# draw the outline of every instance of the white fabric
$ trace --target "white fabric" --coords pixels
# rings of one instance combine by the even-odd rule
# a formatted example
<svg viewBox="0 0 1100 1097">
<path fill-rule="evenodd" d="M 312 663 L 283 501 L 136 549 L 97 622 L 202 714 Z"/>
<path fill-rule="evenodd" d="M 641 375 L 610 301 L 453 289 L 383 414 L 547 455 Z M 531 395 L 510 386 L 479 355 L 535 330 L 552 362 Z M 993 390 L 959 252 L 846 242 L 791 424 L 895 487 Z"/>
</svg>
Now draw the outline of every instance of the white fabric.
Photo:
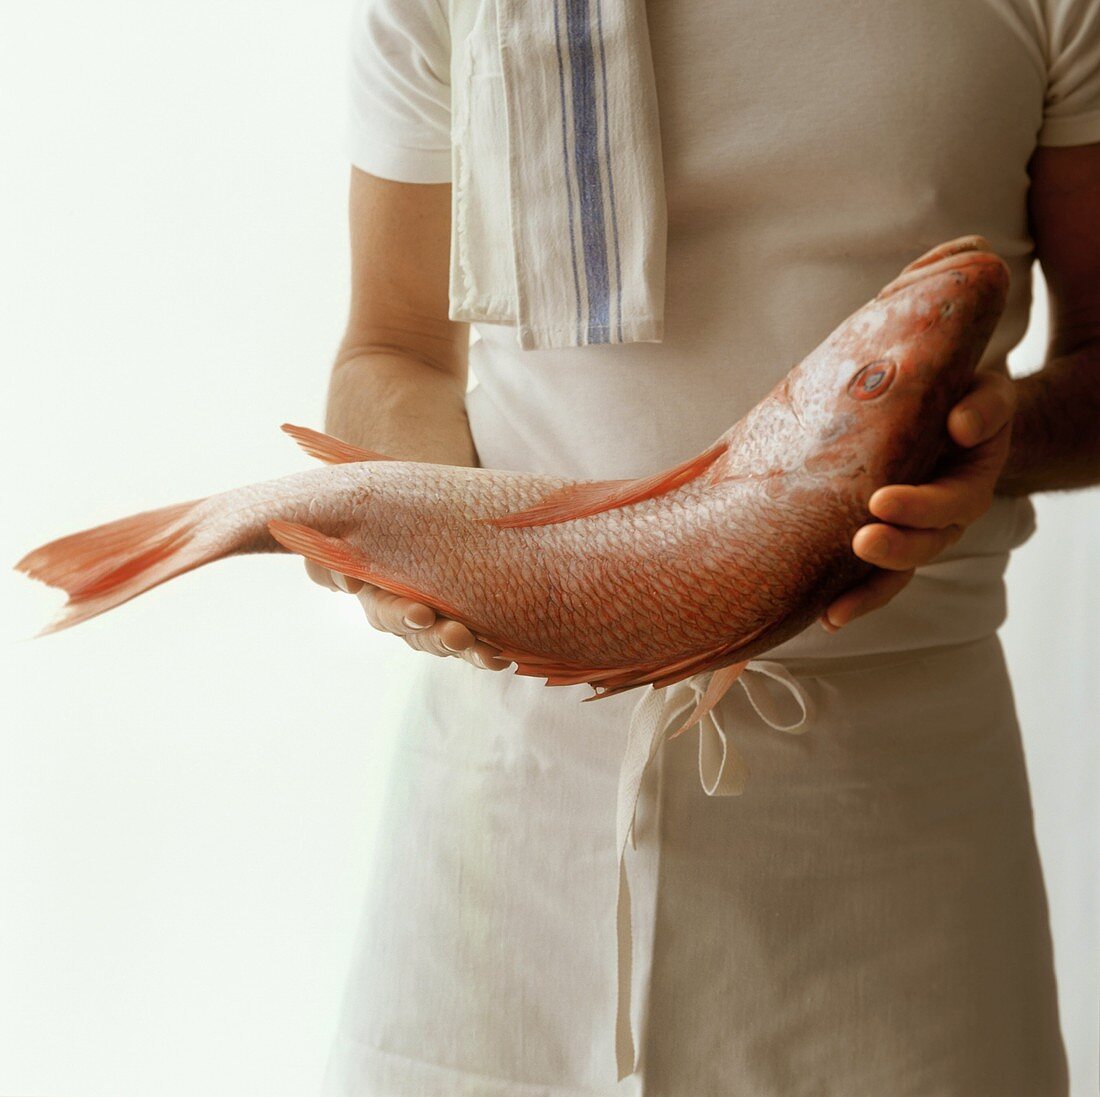
<svg viewBox="0 0 1100 1097">
<path fill-rule="evenodd" d="M 352 114 L 348 145 L 353 162 L 374 174 L 416 182 L 452 181 L 450 318 L 510 324 L 523 348 L 657 340 L 662 335 L 666 225 L 657 106 L 643 0 L 604 0 L 600 3 L 532 4 L 519 0 L 483 0 L 394 4 L 369 1 L 359 6 L 353 25 Z"/>
<path fill-rule="evenodd" d="M 485 196 L 510 210 L 512 263 L 516 297 L 515 318 L 520 345 L 526 348 L 658 340 L 662 334 L 666 237 L 665 204 L 656 99 L 643 0 L 588 0 L 562 5 L 515 0 L 484 0 L 485 11 L 496 14 L 500 28 L 486 28 L 500 40 L 501 89 L 506 105 L 508 190 Z M 455 209 L 478 200 L 477 181 L 482 170 L 494 179 L 489 163 L 474 163 L 470 193 L 455 189 Z M 469 270 L 477 272 L 486 237 L 466 241 Z M 471 106 L 471 131 L 481 122 Z"/>
<path fill-rule="evenodd" d="M 324 1097 L 580 1097 L 603 1095 L 806 1097 L 817 1094 L 985 1097 L 1065 1095 L 1046 917 L 1017 730 L 996 638 L 877 656 L 781 657 L 815 708 L 805 735 L 780 735 L 758 720 L 743 689 L 729 695 L 720 720 L 754 771 L 743 796 L 707 797 L 700 791 L 697 747 L 686 734 L 659 750 L 642 784 L 629 871 L 632 933 L 631 1022 L 639 1041 L 637 1071 L 615 1082 L 617 828 L 612 816 L 633 697 L 582 704 L 583 688 L 549 691 L 530 679 L 482 674 L 454 661 L 421 661 L 412 704 L 401 727 L 373 858 L 366 906 Z M 951 602 L 945 582 L 935 604 Z"/>
<path fill-rule="evenodd" d="M 662 340 L 664 321 L 667 219 L 658 102 L 644 0 L 583 0 L 532 5 L 521 0 L 425 0 L 400 6 L 389 0 L 361 0 L 353 35 L 353 112 L 348 144 L 354 162 L 376 174 L 416 182 L 452 181 L 450 318 L 510 325 L 523 349 Z M 1042 145 L 1072 145 L 1096 140 L 1100 129 L 1100 7 L 1081 0 L 995 0 L 989 13 L 961 17 L 976 27 L 990 16 L 996 26 L 986 55 L 953 57 L 946 30 L 932 33 L 896 53 L 937 52 L 962 65 L 1027 64 L 1035 81 L 1032 109 L 1016 117 Z M 827 74 L 833 60 L 807 35 L 804 60 Z M 899 119 L 902 142 L 913 119 Z M 812 95 L 804 69 L 797 86 Z"/>
<path fill-rule="evenodd" d="M 682 739 L 666 745 L 640 774 L 628 890 L 631 956 L 628 1016 L 638 1044 L 635 1074 L 616 1083 L 617 932 L 625 939 L 613 813 L 633 710 L 645 695 L 578 704 L 587 692 L 421 659 L 417 696 L 403 724 L 357 956 L 325 1097 L 468 1094 L 806 1097 L 817 1092 L 908 1097 L 1060 1097 L 1065 1090 L 1043 897 L 1017 729 L 995 632 L 1005 612 L 1002 574 L 1008 555 L 1034 528 L 1029 502 L 1004 498 L 888 606 L 831 637 L 815 626 L 766 656 L 793 676 L 812 709 L 805 736 L 775 735 L 739 687 L 723 701 L 716 725 L 754 770 L 743 797 L 704 796 L 737 771 L 715 769 L 716 728 L 691 751 Z M 1032 244 L 1026 232 L 1026 163 L 1036 144 L 1100 141 L 1100 35 L 1086 2 L 833 0 L 745 5 L 701 1 L 648 7 L 669 225 L 663 341 L 627 345 L 521 349 L 498 282 L 512 261 L 500 202 L 466 206 L 466 254 L 490 273 L 480 307 L 505 322 L 478 324 L 469 420 L 483 465 L 610 479 L 654 472 L 706 447 L 829 331 L 924 248 L 964 232 L 983 232 L 1011 265 L 1013 292 L 983 364 L 998 369 L 1026 326 Z M 475 31 L 484 4 L 450 4 L 448 42 L 434 0 L 369 0 L 370 18 L 357 23 L 353 163 L 383 176 L 394 155 L 447 150 L 452 128 L 489 193 L 500 195 L 501 116 L 480 129 L 444 84 L 462 50 L 472 86 L 495 87 L 493 43 Z M 448 177 L 427 155 L 409 173 Z M 760 699 L 783 685 L 745 677 Z M 418 93 L 399 109 L 404 81 L 417 81 Z M 548 207 L 546 237 L 561 230 Z"/>
<path fill-rule="evenodd" d="M 350 25 L 349 110 L 346 140 L 350 162 L 375 175 L 408 182 L 429 183 L 449 181 L 451 174 L 451 144 L 449 136 L 451 109 L 451 34 L 445 7 L 436 2 L 398 3 L 357 0 Z"/>
</svg>

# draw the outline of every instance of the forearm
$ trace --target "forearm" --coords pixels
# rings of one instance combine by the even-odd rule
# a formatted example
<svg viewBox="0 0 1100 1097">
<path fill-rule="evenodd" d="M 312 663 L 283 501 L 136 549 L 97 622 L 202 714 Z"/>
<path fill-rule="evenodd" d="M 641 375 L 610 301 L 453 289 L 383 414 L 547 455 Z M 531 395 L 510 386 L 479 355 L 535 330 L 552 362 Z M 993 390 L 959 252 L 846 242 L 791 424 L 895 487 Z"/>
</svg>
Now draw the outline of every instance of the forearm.
<svg viewBox="0 0 1100 1097">
<path fill-rule="evenodd" d="M 333 369 L 326 408 L 326 432 L 352 443 L 402 459 L 476 467 L 478 461 L 465 410 L 465 385 L 459 377 L 414 357 L 387 348 L 340 357 Z"/>
<path fill-rule="evenodd" d="M 1100 342 L 1098 338 L 1067 354 L 1054 354 L 1041 371 L 1017 380 L 1018 407 L 1012 423 L 1010 452 L 995 489 L 1002 494 L 1019 495 L 1042 491 L 1078 488 L 1100 483 Z"/>
</svg>

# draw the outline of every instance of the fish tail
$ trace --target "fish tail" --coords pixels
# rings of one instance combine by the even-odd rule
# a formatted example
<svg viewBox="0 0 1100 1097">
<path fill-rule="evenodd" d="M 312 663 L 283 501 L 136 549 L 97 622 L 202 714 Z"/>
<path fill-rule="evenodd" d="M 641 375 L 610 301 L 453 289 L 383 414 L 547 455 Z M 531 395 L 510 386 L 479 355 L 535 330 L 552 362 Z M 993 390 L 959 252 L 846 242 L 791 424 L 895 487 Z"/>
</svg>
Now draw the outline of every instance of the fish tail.
<svg viewBox="0 0 1100 1097">
<path fill-rule="evenodd" d="M 33 550 L 15 565 L 17 571 L 64 591 L 70 596 L 60 615 L 38 635 L 59 631 L 115 607 L 166 580 L 237 550 L 235 546 L 204 532 L 201 507 L 206 500 L 197 500 L 142 513 L 61 538 Z"/>
</svg>

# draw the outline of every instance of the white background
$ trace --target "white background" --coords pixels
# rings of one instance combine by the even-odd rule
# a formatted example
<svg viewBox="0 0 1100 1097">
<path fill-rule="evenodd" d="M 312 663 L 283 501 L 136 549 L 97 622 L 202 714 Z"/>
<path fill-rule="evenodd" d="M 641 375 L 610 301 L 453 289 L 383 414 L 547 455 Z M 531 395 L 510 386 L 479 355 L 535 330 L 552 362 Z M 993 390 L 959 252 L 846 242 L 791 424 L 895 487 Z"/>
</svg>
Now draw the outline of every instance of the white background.
<svg viewBox="0 0 1100 1097">
<path fill-rule="evenodd" d="M 220 563 L 64 635 L 25 642 L 57 607 L 60 597 L 9 573 L 3 577 L 3 731 L 0 785 L 0 1095 L 36 1097 L 308 1097 L 318 1089 L 350 953 L 390 751 L 390 719 L 413 654 L 368 630 L 355 600 L 311 587 L 296 560 L 254 557 Z M 191 3 L 38 0 L 34 5 L 0 2 L 6 28 L 0 47 L 0 352 L 4 373 L 4 513 L 0 557 L 11 562 L 44 540 L 118 516 L 308 467 L 276 425 L 286 419 L 319 425 L 329 362 L 340 333 L 346 299 L 343 127 L 345 0 L 195 0 Z M 1100 498 L 1095 492 L 1039 500 L 1040 531 L 1010 568 L 1011 622 L 1004 632 L 1017 687 L 1051 904 L 1075 1097 L 1095 1093 L 1100 917 L 1096 620 L 1100 620 Z M 1040 316 L 1016 362 L 1033 368 L 1045 343 Z"/>
</svg>

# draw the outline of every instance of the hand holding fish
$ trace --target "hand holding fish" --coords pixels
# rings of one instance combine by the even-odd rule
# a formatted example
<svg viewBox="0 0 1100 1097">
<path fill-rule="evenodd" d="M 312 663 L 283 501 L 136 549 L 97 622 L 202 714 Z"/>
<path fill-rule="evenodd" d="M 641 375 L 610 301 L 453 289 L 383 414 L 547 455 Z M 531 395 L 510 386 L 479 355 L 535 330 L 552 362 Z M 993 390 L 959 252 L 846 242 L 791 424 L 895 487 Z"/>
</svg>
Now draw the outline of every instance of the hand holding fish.
<svg viewBox="0 0 1100 1097">
<path fill-rule="evenodd" d="M 311 579 L 330 590 L 337 590 L 357 596 L 362 605 L 369 624 L 375 629 L 400 637 L 414 650 L 443 657 L 454 656 L 482 669 L 503 670 L 509 665 L 509 661 L 500 659 L 498 649 L 480 640 L 462 623 L 438 615 L 430 606 L 391 593 L 364 581 L 329 570 L 307 559 L 304 564 Z"/>
<path fill-rule="evenodd" d="M 910 582 L 916 568 L 929 563 L 961 537 L 967 527 L 983 515 L 991 506 L 996 485 L 1009 453 L 1011 423 L 1018 399 L 1014 382 L 1002 373 L 980 370 L 969 393 L 950 411 L 947 422 L 950 438 L 963 449 L 937 479 L 922 485 L 888 485 L 875 490 L 867 507 L 878 522 L 862 526 L 853 537 L 852 548 L 856 555 L 876 567 L 868 578 L 832 603 L 820 620 L 827 631 L 834 632 L 851 621 L 887 604 Z"/>
</svg>

